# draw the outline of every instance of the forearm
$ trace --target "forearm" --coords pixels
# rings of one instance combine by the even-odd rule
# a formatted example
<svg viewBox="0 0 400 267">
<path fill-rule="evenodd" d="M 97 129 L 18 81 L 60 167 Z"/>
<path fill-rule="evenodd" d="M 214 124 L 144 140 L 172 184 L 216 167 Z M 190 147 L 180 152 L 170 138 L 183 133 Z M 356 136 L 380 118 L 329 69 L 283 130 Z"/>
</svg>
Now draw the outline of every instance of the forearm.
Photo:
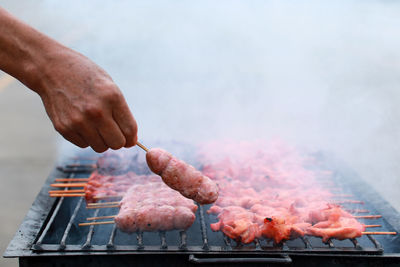
<svg viewBox="0 0 400 267">
<path fill-rule="evenodd" d="M 40 91 L 41 88 L 40 83 L 40 76 L 45 75 L 44 71 L 44 67 L 54 52 L 61 49 L 65 49 L 65 47 L 19 20 L 0 7 L 0 69 L 6 72 L 19 80 L 34 91 Z"/>
<path fill-rule="evenodd" d="M 91 146 L 96 152 L 102 152 L 109 148 L 118 149 L 124 146 L 129 147 L 136 144 L 137 136 L 137 124 L 119 88 L 105 71 L 83 55 L 64 46 L 55 41 L 15 18 L 0 7 L 0 68 L 16 78 L 40 95 L 46 110 L 56 130 L 71 142 L 81 147 Z"/>
</svg>

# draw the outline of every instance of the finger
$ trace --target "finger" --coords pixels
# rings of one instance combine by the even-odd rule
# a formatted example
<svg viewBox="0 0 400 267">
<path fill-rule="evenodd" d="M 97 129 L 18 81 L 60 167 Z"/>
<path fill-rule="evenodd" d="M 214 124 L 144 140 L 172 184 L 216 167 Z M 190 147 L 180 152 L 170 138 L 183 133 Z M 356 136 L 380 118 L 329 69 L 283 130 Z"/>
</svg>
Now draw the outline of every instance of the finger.
<svg viewBox="0 0 400 267">
<path fill-rule="evenodd" d="M 137 139 L 137 133 L 138 129 L 136 121 L 133 116 L 125 100 L 124 100 L 114 107 L 113 112 L 113 117 L 118 125 L 120 129 L 125 137 L 126 143 L 125 142 L 125 147 L 131 147 L 135 145 L 136 145 Z"/>
<path fill-rule="evenodd" d="M 103 140 L 102 136 L 100 134 L 95 127 L 91 126 L 83 126 L 81 129 L 80 134 L 93 150 L 99 153 L 101 153 L 107 150 L 109 148 L 108 147 Z"/>
<path fill-rule="evenodd" d="M 89 146 L 89 145 L 79 134 L 70 132 L 72 133 L 63 133 L 62 135 L 65 139 L 74 144 L 78 146 L 78 147 L 85 148 Z"/>
<path fill-rule="evenodd" d="M 102 121 L 98 123 L 98 127 L 97 129 L 101 136 L 105 144 L 109 147 L 113 149 L 118 149 L 124 147 L 126 143 L 126 141 L 125 137 L 121 131 L 121 130 L 115 121 L 111 118 L 103 120 Z"/>
</svg>

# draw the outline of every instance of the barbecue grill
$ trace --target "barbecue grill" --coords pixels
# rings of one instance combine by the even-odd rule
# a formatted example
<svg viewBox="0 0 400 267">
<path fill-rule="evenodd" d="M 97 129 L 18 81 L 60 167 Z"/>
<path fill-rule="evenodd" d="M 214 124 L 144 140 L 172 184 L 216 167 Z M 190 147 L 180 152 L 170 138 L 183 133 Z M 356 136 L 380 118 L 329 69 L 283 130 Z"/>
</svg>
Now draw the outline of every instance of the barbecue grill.
<svg viewBox="0 0 400 267">
<path fill-rule="evenodd" d="M 360 238 L 348 240 L 330 240 L 325 244 L 320 238 L 307 236 L 277 244 L 262 239 L 248 245 L 239 244 L 225 236 L 220 232 L 212 232 L 209 225 L 216 221 L 216 217 L 205 213 L 209 206 L 200 206 L 196 214 L 196 222 L 186 231 L 173 231 L 153 233 L 148 232 L 131 234 L 124 233 L 118 230 L 115 225 L 93 225 L 89 227 L 78 227 L 79 223 L 85 221 L 85 217 L 113 215 L 117 213 L 117 208 L 86 210 L 84 197 L 68 198 L 52 198 L 47 194 L 55 177 L 87 177 L 93 170 L 90 159 L 91 155 L 80 155 L 73 160 L 67 159 L 51 173 L 6 251 L 3 257 L 19 257 L 20 266 L 67 266 L 71 265 L 86 266 L 130 266 L 134 263 L 145 266 L 191 266 L 199 264 L 210 266 L 229 266 L 241 263 L 247 266 L 263 264 L 281 265 L 290 264 L 296 266 L 319 266 L 359 264 L 373 264 L 385 266 L 398 266 L 400 262 L 400 239 L 398 235 L 364 235 Z M 367 209 L 372 214 L 383 216 L 373 221 L 382 225 L 381 231 L 400 231 L 400 214 L 388 203 L 349 168 L 329 155 L 320 153 L 318 157 L 324 166 L 335 172 L 333 180 L 336 185 L 341 188 L 343 193 L 351 194 L 361 202 L 343 204 L 346 208 L 356 210 Z"/>
</svg>

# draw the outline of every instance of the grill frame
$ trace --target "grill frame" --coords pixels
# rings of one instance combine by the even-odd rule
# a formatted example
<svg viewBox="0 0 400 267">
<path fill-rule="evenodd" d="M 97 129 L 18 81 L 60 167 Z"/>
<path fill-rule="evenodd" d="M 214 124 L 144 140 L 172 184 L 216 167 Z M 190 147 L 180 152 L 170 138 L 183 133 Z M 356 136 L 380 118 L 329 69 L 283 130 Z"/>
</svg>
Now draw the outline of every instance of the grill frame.
<svg viewBox="0 0 400 267">
<path fill-rule="evenodd" d="M 287 256 L 300 262 L 302 257 L 311 257 L 322 260 L 355 259 L 362 261 L 380 260 L 389 263 L 400 263 L 400 253 L 385 253 L 378 242 L 374 251 L 368 251 L 356 249 L 347 251 L 328 246 L 326 250 L 307 249 L 295 251 L 289 250 L 283 246 L 269 251 L 258 248 L 251 250 L 240 248 L 223 249 L 208 244 L 207 236 L 203 236 L 206 231 L 202 231 L 203 239 L 203 245 L 196 248 L 185 249 L 169 246 L 164 249 L 162 244 L 158 246 L 132 249 L 132 247 L 112 246 L 110 242 L 106 244 L 107 250 L 104 250 L 104 245 L 91 245 L 88 240 L 82 245 L 69 245 L 65 243 L 66 237 L 64 237 L 60 245 L 54 245 L 40 244 L 44 237 L 42 233 L 46 231 L 46 227 L 50 227 L 48 223 L 62 203 L 64 198 L 50 198 L 48 192 L 55 177 L 65 176 L 67 172 L 71 178 L 77 173 L 87 173 L 85 168 L 73 168 L 55 168 L 49 176 L 16 234 L 5 252 L 3 257 L 20 257 L 21 264 L 29 262 L 31 257 L 46 258 L 54 258 L 56 262 L 66 256 L 87 256 L 95 258 L 106 254 L 127 257 L 136 257 L 150 255 L 163 257 L 167 255 L 176 255 L 186 262 L 190 263 L 213 264 L 221 261 L 230 263 L 245 260 L 250 263 L 263 262 L 271 262 L 283 264 L 288 263 Z M 400 232 L 400 214 L 374 190 L 362 181 L 359 176 L 345 165 L 329 157 L 329 168 L 335 169 L 339 168 L 346 176 L 351 175 L 352 179 L 347 179 L 343 185 L 349 187 L 361 199 L 367 199 L 375 207 L 379 207 L 379 212 L 395 231 Z M 207 228 L 204 218 L 203 208 L 199 207 L 201 228 Z M 372 237 L 368 236 L 372 242 L 377 241 Z M 317 155 L 321 158 L 328 157 L 325 155 Z M 80 205 L 85 201 L 80 198 Z M 257 260 L 253 261 L 255 256 Z"/>
</svg>

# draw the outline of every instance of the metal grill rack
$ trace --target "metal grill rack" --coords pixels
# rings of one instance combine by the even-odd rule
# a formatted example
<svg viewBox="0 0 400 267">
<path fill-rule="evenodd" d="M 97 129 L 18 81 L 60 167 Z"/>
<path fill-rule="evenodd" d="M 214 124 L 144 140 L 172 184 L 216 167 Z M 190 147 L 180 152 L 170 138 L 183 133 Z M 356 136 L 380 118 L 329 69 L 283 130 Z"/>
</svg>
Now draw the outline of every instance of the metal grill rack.
<svg viewBox="0 0 400 267">
<path fill-rule="evenodd" d="M 93 214 L 88 215 L 89 211 L 85 209 L 85 202 L 83 196 L 73 200 L 61 197 L 57 202 L 49 219 L 33 246 L 33 250 L 37 252 L 49 252 L 53 251 L 74 252 L 80 251 L 91 252 L 127 252 L 154 251 L 187 253 L 192 252 L 201 253 L 220 252 L 218 253 L 233 252 L 259 253 L 263 252 L 277 254 L 287 254 L 291 252 L 302 253 L 346 253 L 376 255 L 383 254 L 383 246 L 372 236 L 368 235 L 361 238 L 342 241 L 333 240 L 323 243 L 320 238 L 307 236 L 299 238 L 276 245 L 265 240 L 256 240 L 253 244 L 247 245 L 239 244 L 219 232 L 213 233 L 208 226 L 213 219 L 210 215 L 204 214 L 205 207 L 199 206 L 196 216 L 196 221 L 188 231 L 175 231 L 152 233 L 139 232 L 135 234 L 127 234 L 118 230 L 115 226 L 93 225 L 83 229 L 86 237 L 78 242 L 70 242 L 75 239 L 73 229 L 78 229 L 79 218 L 98 216 L 103 210 L 95 209 Z M 82 177 L 85 169 L 78 167 L 67 167 L 62 168 L 70 174 L 69 178 Z M 102 238 L 104 243 L 92 242 L 98 229 L 106 237 Z M 53 235 L 52 228 L 59 230 L 64 229 L 57 239 L 48 237 Z M 60 218 L 60 209 L 64 215 L 67 209 L 72 210 L 66 218 Z M 117 209 L 113 208 L 106 215 L 111 211 L 116 213 Z M 66 225 L 60 222 L 61 220 L 66 220 Z M 78 168 L 77 172 L 73 172 L 74 168 Z M 118 239 L 124 240 L 119 244 Z"/>
<path fill-rule="evenodd" d="M 123 233 L 112 224 L 83 227 L 78 227 L 79 223 L 85 221 L 87 217 L 114 215 L 118 212 L 118 208 L 106 209 L 86 209 L 84 197 L 68 198 L 51 198 L 48 194 L 55 177 L 79 178 L 88 176 L 93 170 L 92 166 L 93 160 L 80 160 L 70 164 L 62 164 L 62 167 L 56 168 L 48 178 L 6 251 L 3 257 L 19 257 L 20 266 L 61 266 L 77 264 L 84 266 L 129 266 L 134 261 L 145 266 L 193 266 L 193 264 L 204 264 L 210 266 L 229 266 L 233 263 L 244 263 L 248 266 L 254 266 L 260 263 L 286 264 L 291 263 L 295 266 L 308 265 L 310 260 L 319 266 L 332 264 L 346 266 L 353 264 L 383 264 L 387 266 L 398 266 L 400 262 L 400 236 L 375 236 L 365 235 L 360 238 L 349 240 L 333 240 L 323 243 L 320 237 L 306 236 L 278 244 L 262 239 L 246 245 L 238 243 L 219 232 L 212 232 L 209 224 L 216 222 L 216 216 L 206 214 L 207 206 L 199 206 L 194 224 L 186 231 L 182 231 Z M 339 170 L 334 179 L 343 190 L 342 194 L 353 194 L 354 199 L 367 200 L 364 205 L 355 203 L 347 204 L 346 209 L 368 209 L 373 214 L 379 214 L 383 216 L 372 223 L 382 225 L 381 231 L 400 231 L 400 214 L 395 210 L 378 194 L 350 169 L 340 163 L 336 165 L 323 166 L 324 169 Z M 365 221 L 366 225 L 372 221 Z M 69 257 L 77 255 L 82 257 Z"/>
</svg>

